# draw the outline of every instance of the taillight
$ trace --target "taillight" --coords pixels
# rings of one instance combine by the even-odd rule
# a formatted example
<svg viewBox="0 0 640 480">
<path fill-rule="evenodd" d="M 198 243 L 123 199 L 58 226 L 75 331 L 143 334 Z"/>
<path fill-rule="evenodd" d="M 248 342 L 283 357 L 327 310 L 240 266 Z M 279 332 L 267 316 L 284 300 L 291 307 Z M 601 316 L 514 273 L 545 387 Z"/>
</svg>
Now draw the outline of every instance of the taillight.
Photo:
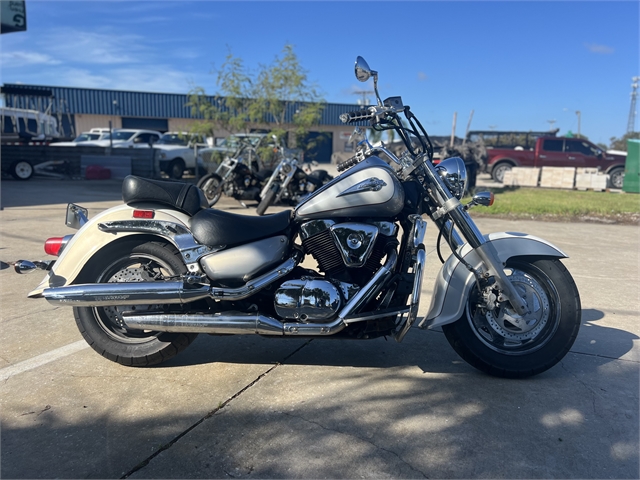
<svg viewBox="0 0 640 480">
<path fill-rule="evenodd" d="M 137 209 L 133 211 L 133 218 L 153 219 L 154 217 L 155 212 L 152 210 L 139 210 Z"/>
<path fill-rule="evenodd" d="M 44 247 L 45 252 L 50 255 L 58 256 L 64 244 L 64 237 L 53 237 L 46 240 Z"/>
<path fill-rule="evenodd" d="M 44 247 L 45 252 L 50 255 L 59 256 L 62 251 L 67 244 L 71 239 L 74 235 L 68 235 L 64 237 L 53 237 L 46 240 Z"/>
</svg>

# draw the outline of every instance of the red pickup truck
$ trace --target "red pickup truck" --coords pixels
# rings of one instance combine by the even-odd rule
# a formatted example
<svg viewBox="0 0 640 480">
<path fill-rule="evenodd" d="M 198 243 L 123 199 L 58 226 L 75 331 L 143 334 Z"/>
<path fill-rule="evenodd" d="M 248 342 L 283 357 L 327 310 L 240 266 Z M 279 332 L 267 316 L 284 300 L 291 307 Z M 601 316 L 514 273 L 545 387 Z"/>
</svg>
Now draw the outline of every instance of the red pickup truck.
<svg viewBox="0 0 640 480">
<path fill-rule="evenodd" d="M 580 138 L 550 137 L 539 137 L 533 149 L 525 150 L 518 147 L 514 149 L 488 148 L 487 170 L 495 181 L 502 182 L 505 172 L 513 167 L 541 167 L 545 166 L 568 167 L 581 167 L 598 168 L 603 172 L 609 174 L 609 186 L 613 188 L 622 188 L 626 158 L 624 155 L 610 154 L 588 141 Z"/>
</svg>

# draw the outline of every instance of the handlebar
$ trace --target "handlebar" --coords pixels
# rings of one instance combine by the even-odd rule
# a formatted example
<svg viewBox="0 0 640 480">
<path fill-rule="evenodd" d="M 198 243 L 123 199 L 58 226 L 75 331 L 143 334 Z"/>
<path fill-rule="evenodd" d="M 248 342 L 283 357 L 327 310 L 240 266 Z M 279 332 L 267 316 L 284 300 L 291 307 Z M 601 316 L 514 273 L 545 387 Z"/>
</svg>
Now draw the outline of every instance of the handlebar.
<svg viewBox="0 0 640 480">
<path fill-rule="evenodd" d="M 341 172 L 359 163 L 359 159 L 357 155 L 337 164 L 337 168 L 338 172 Z"/>
<path fill-rule="evenodd" d="M 347 112 L 340 115 L 340 120 L 345 124 L 354 122 L 359 121 L 372 119 L 375 115 L 375 112 L 373 112 L 368 109 L 360 109 L 362 110 Z"/>
</svg>

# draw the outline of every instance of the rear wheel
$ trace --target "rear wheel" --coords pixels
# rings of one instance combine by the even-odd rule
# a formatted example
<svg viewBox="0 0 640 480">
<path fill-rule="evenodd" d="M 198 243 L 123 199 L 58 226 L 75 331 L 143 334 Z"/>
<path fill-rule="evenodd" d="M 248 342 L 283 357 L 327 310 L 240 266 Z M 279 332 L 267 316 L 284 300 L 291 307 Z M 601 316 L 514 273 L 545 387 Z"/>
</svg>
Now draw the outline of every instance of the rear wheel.
<svg viewBox="0 0 640 480">
<path fill-rule="evenodd" d="M 487 296 L 500 292 L 483 291 L 484 298 L 480 299 L 478 290 L 474 288 L 462 318 L 451 324 L 443 326 L 445 336 L 456 352 L 466 361 L 479 370 L 498 377 L 522 378 L 538 374 L 552 367 L 564 357 L 574 342 L 579 330 L 581 319 L 580 299 L 576 285 L 568 271 L 558 259 L 537 259 L 533 260 L 513 260 L 508 262 L 505 271 L 516 289 L 526 301 L 531 311 L 523 317 L 514 312 L 507 302 L 494 304 L 496 308 L 488 309 L 479 306 L 487 301 Z"/>
<path fill-rule="evenodd" d="M 220 178 L 214 175 L 209 174 L 204 176 L 198 183 L 198 187 L 202 189 L 208 202 L 209 206 L 212 206 L 218 202 L 221 196 L 222 192 L 222 187 Z"/>
<path fill-rule="evenodd" d="M 513 165 L 507 162 L 501 162 L 494 166 L 491 172 L 491 175 L 494 181 L 501 183 L 504 181 L 504 176 L 506 172 L 512 169 Z"/>
<path fill-rule="evenodd" d="M 609 188 L 622 189 L 624 176 L 624 168 L 613 169 L 609 174 Z"/>
<path fill-rule="evenodd" d="M 197 334 L 173 333 L 131 329 L 126 326 L 122 315 L 123 311 L 150 312 L 163 311 L 163 305 L 105 306 L 101 307 L 74 307 L 74 314 L 78 328 L 89 345 L 96 351 L 109 360 L 128 366 L 147 366 L 157 364 L 173 357 L 183 350 L 196 338 Z M 173 248 L 161 243 L 148 242 L 140 245 L 124 244 L 112 250 L 101 253 L 95 262 L 88 266 L 80 281 L 84 283 L 137 282 L 162 281 L 187 272 L 186 267 Z"/>
<path fill-rule="evenodd" d="M 34 169 L 31 163 L 25 160 L 19 160 L 11 165 L 10 170 L 11 175 L 16 179 L 22 181 L 30 179 L 33 175 Z"/>
<path fill-rule="evenodd" d="M 278 185 L 274 184 L 267 192 L 264 197 L 259 204 L 256 211 L 258 215 L 262 216 L 273 202 L 278 190 Z"/>
</svg>

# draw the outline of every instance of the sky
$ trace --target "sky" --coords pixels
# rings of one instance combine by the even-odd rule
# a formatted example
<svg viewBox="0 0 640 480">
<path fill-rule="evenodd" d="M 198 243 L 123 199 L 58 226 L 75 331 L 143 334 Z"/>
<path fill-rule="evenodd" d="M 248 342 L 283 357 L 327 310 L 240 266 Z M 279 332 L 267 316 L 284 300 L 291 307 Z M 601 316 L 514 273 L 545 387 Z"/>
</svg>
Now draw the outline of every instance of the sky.
<svg viewBox="0 0 640 480">
<path fill-rule="evenodd" d="M 272 62 L 287 43 L 292 45 L 310 81 L 318 86 L 326 102 L 354 104 L 362 95 L 357 91 L 372 90 L 371 81 L 363 85 L 355 79 L 353 68 L 359 54 L 378 72 L 380 97 L 401 95 L 431 135 L 451 135 L 453 116 L 457 112 L 456 135 L 463 136 L 471 117 L 471 130 L 546 130 L 559 127 L 561 135 L 580 132 L 592 141 L 608 145 L 611 137 L 620 137 L 626 132 L 631 103 L 632 77 L 640 75 L 640 10 L 638 1 L 407 1 L 330 1 L 236 2 L 159 0 L 153 1 L 83 1 L 27 0 L 27 31 L 0 35 L 0 82 L 172 93 L 186 93 L 195 86 L 203 87 L 208 95 L 217 93 L 215 72 L 229 52 L 242 59 L 250 70 Z M 636 130 L 640 130 L 640 118 L 636 120 Z"/>
</svg>

